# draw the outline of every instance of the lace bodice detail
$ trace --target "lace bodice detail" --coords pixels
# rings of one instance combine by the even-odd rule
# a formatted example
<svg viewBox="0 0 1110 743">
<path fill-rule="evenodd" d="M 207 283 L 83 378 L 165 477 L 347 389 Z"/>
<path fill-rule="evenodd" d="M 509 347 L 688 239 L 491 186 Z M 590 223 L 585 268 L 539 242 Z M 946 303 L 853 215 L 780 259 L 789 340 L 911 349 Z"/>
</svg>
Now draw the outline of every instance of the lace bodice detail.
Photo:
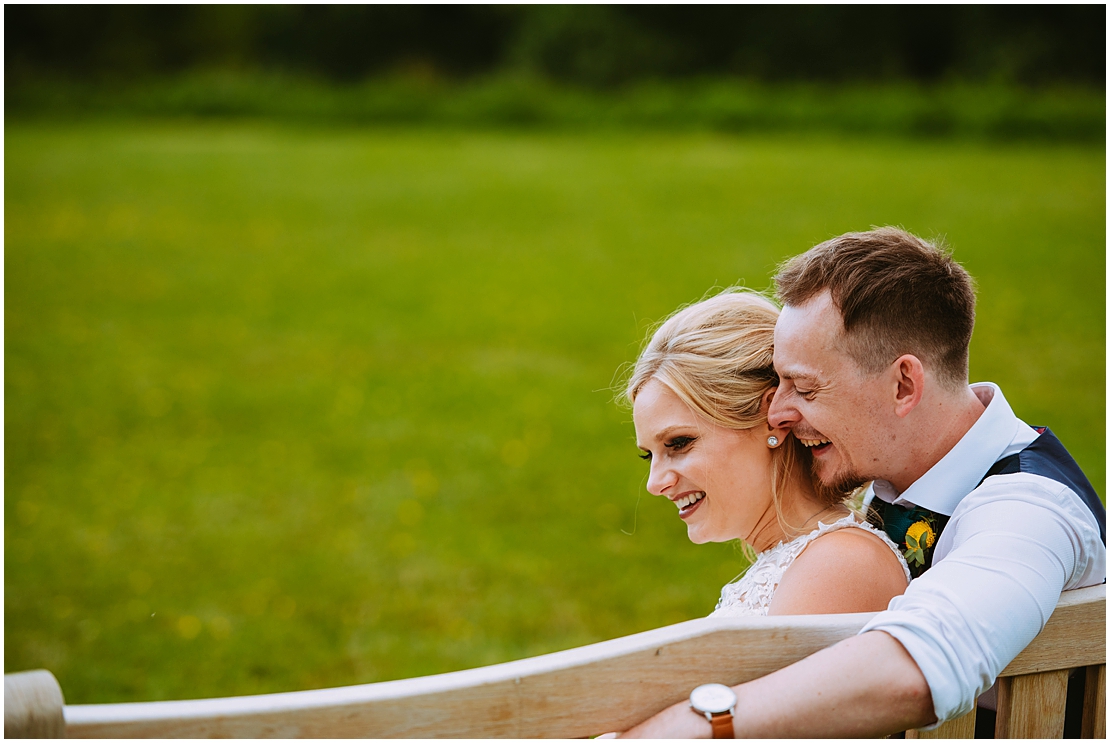
<svg viewBox="0 0 1110 743">
<path fill-rule="evenodd" d="M 896 555 L 905 573 L 907 582 L 911 579 L 909 569 L 901 552 L 885 533 L 864 522 L 858 521 L 855 515 L 851 514 L 829 524 L 821 523 L 811 532 L 762 552 L 743 575 L 723 587 L 717 606 L 710 616 L 767 616 L 772 599 L 784 573 L 809 543 L 821 536 L 845 528 L 860 528 L 877 535 Z"/>
</svg>

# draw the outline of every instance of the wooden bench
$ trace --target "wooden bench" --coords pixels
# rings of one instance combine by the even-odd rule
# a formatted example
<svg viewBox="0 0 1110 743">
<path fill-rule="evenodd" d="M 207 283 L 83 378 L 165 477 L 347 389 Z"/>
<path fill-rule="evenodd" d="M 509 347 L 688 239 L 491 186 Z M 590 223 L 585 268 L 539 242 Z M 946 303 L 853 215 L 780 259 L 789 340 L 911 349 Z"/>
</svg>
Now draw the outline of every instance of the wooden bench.
<svg viewBox="0 0 1110 743">
<path fill-rule="evenodd" d="M 854 614 L 732 619 L 699 619 L 571 650 L 476 669 L 419 678 L 321 690 L 202 700 L 66 706 L 55 678 L 45 670 L 5 675 L 5 733 L 7 737 L 361 737 L 574 738 L 627 728 L 688 695 L 693 686 L 710 680 L 736 684 L 762 676 L 857 633 L 871 614 Z M 1034 641 L 1005 669 L 999 682 L 997 737 L 1062 737 L 1069 670 L 1085 667 L 1086 693 L 1083 709 L 1083 737 L 1105 738 L 1105 585 L 1065 592 L 1047 625 Z M 907 737 L 973 737 L 975 712 L 926 733 L 911 731 Z"/>
</svg>

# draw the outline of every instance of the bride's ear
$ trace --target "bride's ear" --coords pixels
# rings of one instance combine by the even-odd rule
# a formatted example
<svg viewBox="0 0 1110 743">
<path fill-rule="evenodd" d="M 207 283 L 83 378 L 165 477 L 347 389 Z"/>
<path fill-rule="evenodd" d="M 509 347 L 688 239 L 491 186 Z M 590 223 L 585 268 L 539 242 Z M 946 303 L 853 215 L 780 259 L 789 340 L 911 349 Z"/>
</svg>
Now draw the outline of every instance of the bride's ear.
<svg viewBox="0 0 1110 743">
<path fill-rule="evenodd" d="M 776 448 L 784 442 L 790 430 L 786 428 L 774 428 L 768 421 L 766 424 L 766 442 L 768 447 L 772 449 Z M 763 394 L 760 404 L 760 412 L 765 416 L 768 414 L 770 406 L 778 387 L 772 387 Z"/>
<path fill-rule="evenodd" d="M 770 406 L 778 387 L 774 386 L 769 389 L 762 395 L 760 403 L 760 410 L 761 414 L 765 415 L 768 413 Z"/>
</svg>

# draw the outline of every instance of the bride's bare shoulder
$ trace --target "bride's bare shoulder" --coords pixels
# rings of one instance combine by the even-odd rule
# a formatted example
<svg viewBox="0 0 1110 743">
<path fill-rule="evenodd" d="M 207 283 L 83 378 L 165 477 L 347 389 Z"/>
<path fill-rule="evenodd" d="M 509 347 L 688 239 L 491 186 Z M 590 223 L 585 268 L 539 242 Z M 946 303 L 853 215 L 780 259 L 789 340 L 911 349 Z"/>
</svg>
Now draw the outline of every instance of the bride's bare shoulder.
<svg viewBox="0 0 1110 743">
<path fill-rule="evenodd" d="M 769 614 L 813 614 L 881 611 L 885 609 L 890 599 L 904 592 L 907 586 L 905 573 L 895 553 L 878 535 L 861 528 L 843 528 L 823 535 L 811 541 L 784 574 L 772 601 Z"/>
</svg>

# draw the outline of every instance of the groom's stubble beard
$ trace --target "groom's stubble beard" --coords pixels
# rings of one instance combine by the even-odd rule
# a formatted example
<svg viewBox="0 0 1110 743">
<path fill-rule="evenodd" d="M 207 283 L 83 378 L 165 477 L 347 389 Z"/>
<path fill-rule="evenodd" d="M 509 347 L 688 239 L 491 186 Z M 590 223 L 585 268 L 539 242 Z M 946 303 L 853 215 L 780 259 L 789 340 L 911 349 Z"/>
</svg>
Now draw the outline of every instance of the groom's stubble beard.
<svg viewBox="0 0 1110 743">
<path fill-rule="evenodd" d="M 837 496 L 843 496 L 856 490 L 873 479 L 864 477 L 852 470 L 840 474 L 831 482 L 822 477 L 817 459 L 810 459 L 811 478 L 815 485 L 818 496 L 826 499 Z"/>
</svg>

